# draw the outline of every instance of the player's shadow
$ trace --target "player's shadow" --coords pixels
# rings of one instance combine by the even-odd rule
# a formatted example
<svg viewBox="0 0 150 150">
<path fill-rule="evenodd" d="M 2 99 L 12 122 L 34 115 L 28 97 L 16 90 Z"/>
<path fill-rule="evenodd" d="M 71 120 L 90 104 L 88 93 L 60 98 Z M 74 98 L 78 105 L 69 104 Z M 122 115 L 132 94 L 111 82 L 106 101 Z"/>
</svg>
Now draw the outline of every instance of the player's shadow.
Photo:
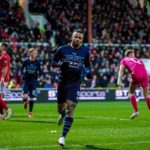
<svg viewBox="0 0 150 150">
<path fill-rule="evenodd" d="M 55 124 L 57 123 L 53 121 L 49 121 L 43 120 L 44 121 L 40 120 L 18 120 L 12 119 L 14 120 L 10 120 L 8 121 L 17 122 L 22 122 L 26 123 L 24 122 L 31 123 L 35 123 L 48 124 Z"/>
<path fill-rule="evenodd" d="M 80 150 L 83 149 L 81 150 L 86 150 L 84 149 L 89 150 L 116 150 L 114 149 L 104 148 L 100 148 L 93 145 L 85 145 L 85 147 L 81 148 L 80 146 Z M 71 147 L 67 147 L 65 146 L 61 148 L 64 149 L 70 150 L 75 149 Z"/>
<path fill-rule="evenodd" d="M 113 150 L 115 149 L 104 148 L 100 148 L 93 145 L 85 145 L 85 149 L 89 150 L 87 149 L 92 150 Z"/>
<path fill-rule="evenodd" d="M 54 118 L 54 117 L 44 116 L 35 116 L 35 118 L 39 118 L 48 119 Z M 13 116 L 13 118 L 28 118 L 28 116 L 26 115 L 20 115 L 16 116 Z M 56 118 L 57 117 L 55 117 L 55 118 Z"/>
</svg>

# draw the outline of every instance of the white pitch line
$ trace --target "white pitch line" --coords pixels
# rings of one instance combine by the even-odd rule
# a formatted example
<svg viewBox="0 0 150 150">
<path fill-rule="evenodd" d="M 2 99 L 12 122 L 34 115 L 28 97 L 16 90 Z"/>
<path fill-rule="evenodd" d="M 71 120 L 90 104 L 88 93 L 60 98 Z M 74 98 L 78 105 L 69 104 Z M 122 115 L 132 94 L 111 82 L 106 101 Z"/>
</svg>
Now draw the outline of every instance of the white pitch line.
<svg viewBox="0 0 150 150">
<path fill-rule="evenodd" d="M 84 147 L 90 145 L 88 146 L 92 145 L 95 146 L 99 146 L 104 145 L 102 146 L 109 145 L 126 145 L 141 144 L 146 144 L 150 143 L 150 141 L 138 141 L 136 142 L 119 143 L 107 143 L 93 144 L 71 144 L 73 145 L 67 144 L 67 146 L 72 147 Z M 25 149 L 31 149 L 46 148 L 52 148 L 59 147 L 59 145 L 38 145 L 40 146 L 37 145 L 35 146 L 22 146 L 18 147 L 4 148 L 0 148 L 0 150 L 10 150 Z"/>
<path fill-rule="evenodd" d="M 97 116 L 98 117 L 94 116 L 96 117 L 90 116 L 80 116 L 82 117 L 78 116 L 75 116 L 75 118 L 79 119 L 77 118 L 82 119 L 82 118 L 85 119 L 83 118 L 90 119 L 94 119 L 107 120 L 114 120 L 127 121 L 131 120 L 132 119 L 124 118 L 113 117 L 109 117 Z M 45 114 L 41 114 L 38 116 L 45 116 Z M 54 116 L 57 118 L 57 116 L 53 114 L 51 115 Z M 51 118 L 50 117 L 50 119 L 51 119 Z"/>
<path fill-rule="evenodd" d="M 82 117 L 88 119 L 95 119 L 108 120 L 114 120 L 127 121 L 131 120 L 132 119 L 123 118 L 111 117 L 107 117 L 97 116 L 99 117 L 86 116 L 84 117 L 83 115 L 81 118 L 82 120 Z M 78 117 L 77 116 L 77 118 L 78 118 Z"/>
<path fill-rule="evenodd" d="M 129 120 L 131 119 L 125 118 L 114 117 L 110 117 L 96 116 L 98 117 L 94 116 L 96 117 L 88 116 L 81 116 L 81 118 L 84 118 L 91 119 L 89 118 L 93 119 L 91 118 L 96 119 L 108 119 L 121 120 Z M 59 116 L 55 114 L 51 114 L 51 116 L 49 116 L 49 119 L 53 119 L 50 117 L 52 116 L 56 118 Z M 43 117 L 45 117 L 45 114 L 39 114 L 36 116 L 38 119 L 38 116 Z M 75 116 L 75 118 L 80 118 L 80 116 Z M 47 115 L 46 117 L 48 117 Z"/>
</svg>

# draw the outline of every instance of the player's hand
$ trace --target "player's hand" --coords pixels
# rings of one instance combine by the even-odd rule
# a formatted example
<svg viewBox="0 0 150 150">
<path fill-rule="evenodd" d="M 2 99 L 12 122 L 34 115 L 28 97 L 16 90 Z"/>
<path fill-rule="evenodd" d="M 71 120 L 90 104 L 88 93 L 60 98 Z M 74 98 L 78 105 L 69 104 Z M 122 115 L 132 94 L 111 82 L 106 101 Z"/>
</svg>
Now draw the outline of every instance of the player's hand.
<svg viewBox="0 0 150 150">
<path fill-rule="evenodd" d="M 67 62 L 63 62 L 61 66 L 63 70 L 64 68 L 65 70 L 68 69 L 69 65 L 69 63 Z"/>
<path fill-rule="evenodd" d="M 89 73 L 85 76 L 89 79 L 92 79 L 92 75 L 93 74 Z"/>
<path fill-rule="evenodd" d="M 85 74 L 87 78 L 88 79 L 92 79 L 92 74 L 90 70 L 86 67 L 84 69 Z"/>
</svg>

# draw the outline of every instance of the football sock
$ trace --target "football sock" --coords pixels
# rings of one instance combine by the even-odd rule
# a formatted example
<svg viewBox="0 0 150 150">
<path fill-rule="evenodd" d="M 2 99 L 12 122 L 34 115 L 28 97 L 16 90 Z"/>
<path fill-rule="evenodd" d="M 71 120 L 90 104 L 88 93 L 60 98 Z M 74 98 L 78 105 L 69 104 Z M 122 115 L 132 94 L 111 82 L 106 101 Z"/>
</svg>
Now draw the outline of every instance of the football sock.
<svg viewBox="0 0 150 150">
<path fill-rule="evenodd" d="M 23 98 L 23 102 L 27 102 L 28 99 L 27 98 Z"/>
<path fill-rule="evenodd" d="M 29 101 L 29 112 L 32 112 L 33 109 L 34 101 Z"/>
<path fill-rule="evenodd" d="M 63 117 L 67 116 L 66 115 L 66 111 L 65 110 L 60 113 L 62 116 Z"/>
<path fill-rule="evenodd" d="M 4 114 L 4 110 L 2 106 L 0 106 L 0 114 Z"/>
<path fill-rule="evenodd" d="M 64 122 L 63 132 L 62 133 L 62 137 L 66 137 L 66 136 L 70 129 L 73 122 L 73 118 L 69 117 L 65 117 Z"/>
<path fill-rule="evenodd" d="M 149 110 L 150 110 L 150 98 L 146 98 L 147 105 Z"/>
<path fill-rule="evenodd" d="M 4 102 L 1 96 L 0 97 L 0 107 L 6 109 L 7 111 L 8 107 L 8 106 L 5 101 Z"/>
<path fill-rule="evenodd" d="M 130 101 L 134 110 L 134 112 L 137 112 L 138 111 L 137 106 L 136 97 L 134 96 L 130 96 Z"/>
</svg>

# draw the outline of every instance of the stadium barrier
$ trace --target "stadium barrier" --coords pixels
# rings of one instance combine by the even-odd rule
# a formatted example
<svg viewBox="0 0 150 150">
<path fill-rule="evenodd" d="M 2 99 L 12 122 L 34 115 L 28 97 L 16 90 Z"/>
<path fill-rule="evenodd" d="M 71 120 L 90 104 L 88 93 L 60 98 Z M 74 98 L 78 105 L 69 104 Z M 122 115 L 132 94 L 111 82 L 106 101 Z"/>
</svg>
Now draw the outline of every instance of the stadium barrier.
<svg viewBox="0 0 150 150">
<path fill-rule="evenodd" d="M 122 100 L 129 100 L 129 94 L 128 89 L 122 89 L 104 88 L 106 89 L 98 88 L 94 88 L 92 89 L 81 89 L 79 99 L 81 101 L 105 101 Z M 56 89 L 48 89 L 38 88 L 37 91 L 37 101 L 40 102 L 49 102 L 56 101 L 57 92 Z M 18 101 L 22 101 L 22 90 L 20 89 L 12 89 L 10 90 L 6 90 L 4 94 L 4 100 L 7 101 L 12 101 L 10 102 Z M 136 92 L 137 100 L 143 99 L 143 97 L 142 93 L 140 89 L 137 89 Z"/>
</svg>

